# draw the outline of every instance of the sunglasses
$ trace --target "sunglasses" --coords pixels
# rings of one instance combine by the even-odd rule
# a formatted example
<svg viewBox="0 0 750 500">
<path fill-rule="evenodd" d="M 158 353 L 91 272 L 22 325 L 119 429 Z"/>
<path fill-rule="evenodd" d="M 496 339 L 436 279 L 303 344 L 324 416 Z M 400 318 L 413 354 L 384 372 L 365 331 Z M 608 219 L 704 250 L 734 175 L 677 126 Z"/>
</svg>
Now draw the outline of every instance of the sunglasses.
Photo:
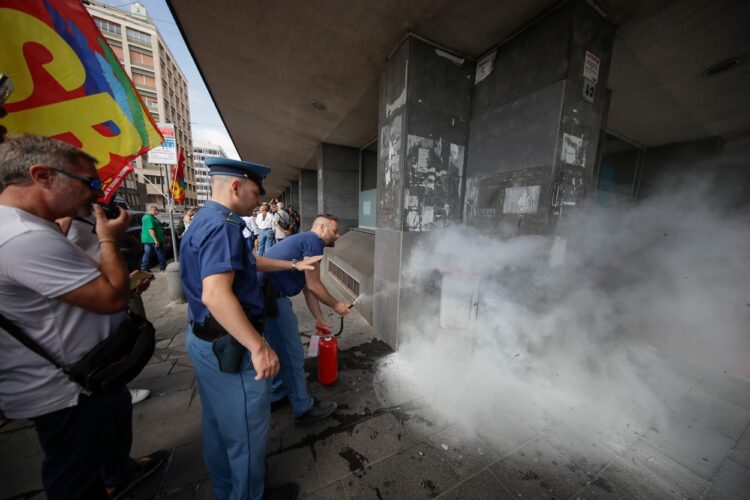
<svg viewBox="0 0 750 500">
<path fill-rule="evenodd" d="M 99 178 L 93 177 L 83 177 L 59 168 L 50 168 L 50 170 L 57 172 L 66 176 L 80 181 L 87 185 L 91 190 L 96 191 L 101 191 L 103 186 L 103 182 Z"/>
</svg>

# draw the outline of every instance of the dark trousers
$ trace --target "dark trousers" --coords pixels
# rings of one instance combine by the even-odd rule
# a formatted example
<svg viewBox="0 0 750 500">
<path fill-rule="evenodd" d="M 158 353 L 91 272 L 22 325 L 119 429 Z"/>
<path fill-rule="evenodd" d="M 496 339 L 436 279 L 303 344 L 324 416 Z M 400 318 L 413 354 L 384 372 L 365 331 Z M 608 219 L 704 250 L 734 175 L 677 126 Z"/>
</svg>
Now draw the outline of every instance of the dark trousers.
<svg viewBox="0 0 750 500">
<path fill-rule="evenodd" d="M 135 464 L 129 456 L 132 440 L 132 403 L 129 391 L 124 387 L 88 396 L 81 394 L 78 405 L 33 418 L 40 443 L 44 453 L 42 468 L 42 480 L 48 500 L 67 499 L 108 499 L 105 487 L 118 485 L 127 482 Z"/>
<path fill-rule="evenodd" d="M 141 269 L 148 271 L 150 267 L 152 258 L 151 256 L 154 252 L 157 257 L 160 268 L 163 271 L 166 267 L 166 257 L 163 242 L 158 248 L 153 244 L 147 243 L 143 243 L 144 252 L 142 258 L 141 265 Z"/>
</svg>

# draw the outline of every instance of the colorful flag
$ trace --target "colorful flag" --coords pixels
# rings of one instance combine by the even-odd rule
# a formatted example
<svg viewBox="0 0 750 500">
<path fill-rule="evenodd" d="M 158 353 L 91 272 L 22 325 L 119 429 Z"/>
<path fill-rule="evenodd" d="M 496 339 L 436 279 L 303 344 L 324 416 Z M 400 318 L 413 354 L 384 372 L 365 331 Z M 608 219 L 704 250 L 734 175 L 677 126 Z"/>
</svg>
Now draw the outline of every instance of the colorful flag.
<svg viewBox="0 0 750 500">
<path fill-rule="evenodd" d="M 104 200 L 108 201 L 133 168 L 130 161 L 164 142 L 152 118 L 130 80 L 80 0 L 0 0 L 0 72 L 9 75 L 15 89 L 5 106 L 9 115 L 0 120 L 10 134 L 26 133 L 53 137 L 67 142 L 86 151 L 98 160 L 99 175 L 104 183 Z"/>
<path fill-rule="evenodd" d="M 178 164 L 173 167 L 172 172 L 170 191 L 172 199 L 177 203 L 184 203 L 185 199 L 185 190 L 184 167 L 185 157 L 181 148 L 178 149 Z"/>
</svg>

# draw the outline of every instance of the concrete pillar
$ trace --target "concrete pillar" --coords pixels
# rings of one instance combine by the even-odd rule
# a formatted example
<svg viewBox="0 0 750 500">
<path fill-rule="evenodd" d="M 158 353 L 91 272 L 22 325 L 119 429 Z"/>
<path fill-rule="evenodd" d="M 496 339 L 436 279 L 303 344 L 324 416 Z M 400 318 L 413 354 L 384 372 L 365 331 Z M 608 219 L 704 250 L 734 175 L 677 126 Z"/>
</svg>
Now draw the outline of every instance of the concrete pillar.
<svg viewBox="0 0 750 500">
<path fill-rule="evenodd" d="M 468 141 L 472 91 L 475 68 L 474 64 L 415 38 L 407 38 L 386 65 L 381 75 L 379 113 L 379 135 L 376 234 L 375 239 L 373 325 L 393 348 L 398 348 L 400 319 L 416 308 L 422 310 L 439 301 L 429 300 L 429 292 L 422 287 L 408 288 L 403 284 L 403 270 L 415 246 L 429 231 L 442 229 L 451 221 L 461 221 L 464 159 Z"/>
<path fill-rule="evenodd" d="M 289 203 L 299 210 L 299 181 L 292 181 L 290 188 L 290 193 Z"/>
<path fill-rule="evenodd" d="M 301 170 L 299 180 L 299 206 L 297 209 L 300 214 L 301 220 L 301 231 L 305 231 L 309 230 L 314 219 L 318 213 L 317 206 L 318 202 L 317 195 L 317 172 L 310 170 Z"/>
<path fill-rule="evenodd" d="M 464 211 L 465 222 L 485 232 L 499 234 L 505 237 L 521 234 L 544 234 L 552 229 L 559 217 L 571 214 L 593 187 L 593 176 L 600 133 L 606 118 L 606 89 L 615 29 L 583 0 L 575 0 L 562 6 L 478 61 L 477 80 L 473 96 Z"/>
<path fill-rule="evenodd" d="M 349 228 L 358 226 L 359 172 L 359 149 L 345 146 L 339 146 L 322 142 L 318 149 L 317 179 L 318 183 L 318 213 L 331 213 L 339 218 L 339 234 L 344 234 Z"/>
</svg>

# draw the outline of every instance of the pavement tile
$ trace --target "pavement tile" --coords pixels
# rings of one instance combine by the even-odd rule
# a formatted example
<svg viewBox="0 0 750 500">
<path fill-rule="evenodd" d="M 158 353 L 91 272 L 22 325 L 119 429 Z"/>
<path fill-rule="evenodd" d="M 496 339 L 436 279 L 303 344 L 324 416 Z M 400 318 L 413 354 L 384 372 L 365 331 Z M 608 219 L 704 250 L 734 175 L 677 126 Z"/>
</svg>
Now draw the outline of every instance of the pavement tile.
<svg viewBox="0 0 750 500">
<path fill-rule="evenodd" d="M 193 500 L 216 500 L 216 497 L 213 493 L 212 487 L 210 481 L 204 481 L 199 484 L 193 496 Z"/>
<path fill-rule="evenodd" d="M 750 425 L 745 430 L 743 434 L 730 452 L 730 458 L 739 464 L 744 466 L 750 468 Z"/>
<path fill-rule="evenodd" d="M 194 411 L 184 412 L 174 413 L 163 419 L 144 419 L 134 423 L 133 434 L 133 442 L 131 454 L 136 457 L 145 455 L 160 449 L 166 449 L 201 440 L 201 414 Z"/>
<path fill-rule="evenodd" d="M 730 459 L 725 461 L 720 468 L 716 477 L 704 494 L 703 499 L 708 500 L 741 499 L 750 497 L 750 469 L 739 464 Z"/>
<path fill-rule="evenodd" d="M 708 374 L 698 383 L 697 388 L 749 410 L 750 410 L 750 381 L 741 379 L 722 372 L 720 373 L 713 372 Z"/>
<path fill-rule="evenodd" d="M 3 452 L 0 464 L 0 498 L 10 498 L 18 496 L 22 498 L 28 498 L 36 492 L 42 491 L 41 471 L 43 455 L 37 444 L 36 446 L 29 450 L 21 457 L 14 455 L 8 456 Z M 0 446 L 1 450 L 14 450 L 4 446 Z"/>
<path fill-rule="evenodd" d="M 513 494 L 499 482 L 489 470 L 483 470 L 440 496 L 440 500 L 476 500 L 499 499 L 509 499 L 514 498 Z"/>
<path fill-rule="evenodd" d="M 199 440 L 188 444 L 180 446 L 174 449 L 171 463 L 167 472 L 163 490 L 168 491 L 183 489 L 187 487 L 191 487 L 195 489 L 199 483 L 208 479 L 208 475 L 204 465 L 202 453 L 202 442 Z"/>
<path fill-rule="evenodd" d="M 313 453 L 309 447 L 292 449 L 279 454 L 267 457 L 267 484 L 272 486 L 282 484 L 290 481 L 297 483 L 300 489 L 301 493 L 308 493 L 316 490 L 321 487 L 321 483 Z"/>
<path fill-rule="evenodd" d="M 622 460 L 637 472 L 649 472 L 661 484 L 667 489 L 675 494 L 690 498 L 698 499 L 708 485 L 708 481 L 701 476 L 662 452 L 639 440 L 621 456 Z"/>
<path fill-rule="evenodd" d="M 607 444 L 595 439 L 591 433 L 581 432 L 568 425 L 556 428 L 554 432 L 547 431 L 539 437 L 548 442 L 572 461 L 578 467 L 591 477 L 595 477 L 610 463 L 614 460 L 618 452 Z"/>
<path fill-rule="evenodd" d="M 570 497 L 576 500 L 630 500 L 634 498 L 616 487 L 604 477 L 598 477 L 576 493 Z M 661 498 L 663 497 L 642 497 L 645 498 Z"/>
<path fill-rule="evenodd" d="M 39 457 L 41 453 L 36 432 L 33 426 L 29 427 L 24 427 L 12 432 L 0 433 L 0 450 L 12 451 L 12 453 L 0 453 L 0 464 L 17 460 L 29 457 Z"/>
<path fill-rule="evenodd" d="M 571 460 L 546 441 L 537 437 L 525 444 L 517 450 L 490 467 L 491 471 L 500 481 L 504 485 L 517 495 L 528 498 L 566 498 L 587 485 L 590 477 L 576 466 Z"/>
<path fill-rule="evenodd" d="M 176 392 L 184 391 L 192 388 L 196 382 L 194 371 L 182 371 L 168 376 L 159 376 L 141 379 L 131 385 L 134 387 L 149 389 L 153 395 L 164 395 Z"/>
<path fill-rule="evenodd" d="M 639 440 L 660 451 L 672 459 L 706 479 L 710 479 L 721 463 L 734 445 L 735 441 L 685 416 L 673 413 L 670 417 L 668 424 L 659 430 L 648 433 Z"/>
<path fill-rule="evenodd" d="M 680 413 L 733 440 L 737 440 L 750 422 L 750 410 L 737 405 L 700 389 L 693 388 L 686 396 L 675 403 L 672 408 Z"/>
<path fill-rule="evenodd" d="M 522 445 L 536 437 L 539 433 L 527 425 L 522 419 L 515 418 L 506 414 L 504 415 L 497 415 L 495 420 L 491 422 L 486 422 L 478 432 L 479 436 L 492 448 L 499 457 L 505 457 Z"/>
<path fill-rule="evenodd" d="M 173 374 L 178 373 L 182 371 L 190 371 L 194 370 L 191 362 L 188 356 L 187 355 L 183 356 L 178 356 L 174 357 L 174 364 L 169 374 Z"/>
<path fill-rule="evenodd" d="M 0 429 L 0 436 L 4 433 L 14 432 L 22 429 L 33 428 L 33 424 L 30 420 L 22 419 L 16 420 L 3 420 Z"/>
<path fill-rule="evenodd" d="M 386 413 L 359 422 L 352 425 L 345 430 L 324 438 L 315 443 L 316 459 L 322 482 L 327 482 L 345 477 L 351 473 L 361 470 L 369 464 L 375 463 L 415 444 L 413 439 L 394 416 Z"/>
<path fill-rule="evenodd" d="M 663 480 L 646 471 L 635 463 L 625 461 L 618 457 L 604 470 L 600 476 L 586 488 L 591 492 L 586 495 L 591 498 L 610 498 L 610 493 L 612 494 L 611 498 L 619 498 L 620 493 L 635 500 L 648 500 L 675 497 L 675 493 L 666 487 Z M 613 492 L 608 491 L 608 486 L 612 486 Z M 600 490 L 601 496 L 594 494 Z"/>
<path fill-rule="evenodd" d="M 479 437 L 453 427 L 429 437 L 429 442 L 436 448 L 442 449 L 449 462 L 449 466 L 462 480 L 472 476 L 489 465 L 498 461 L 499 456 Z"/>
<path fill-rule="evenodd" d="M 338 480 L 310 493 L 301 495 L 301 498 L 308 500 L 347 500 L 345 489 L 342 480 Z"/>
<path fill-rule="evenodd" d="M 359 392 L 371 412 L 380 409 L 386 409 L 402 423 L 414 439 L 420 441 L 451 426 L 450 422 L 431 406 L 424 397 L 406 403 L 393 406 L 390 401 L 384 399 L 373 389 L 367 389 Z"/>
<path fill-rule="evenodd" d="M 139 387 L 138 382 L 144 379 L 148 379 L 156 377 L 164 377 L 168 375 L 174 364 L 174 360 L 159 361 L 153 358 L 153 362 L 145 366 L 141 372 L 129 385 L 132 387 Z"/>
<path fill-rule="evenodd" d="M 403 405 L 420 398 L 422 396 L 413 382 L 407 379 L 392 377 L 374 385 L 372 388 L 378 401 L 383 406 Z"/>
<path fill-rule="evenodd" d="M 361 471 L 350 476 L 343 480 L 348 498 L 361 499 L 407 499 L 432 498 L 452 487 L 458 483 L 458 478 L 448 465 L 447 460 L 440 451 L 425 443 L 420 443 L 412 447 L 366 467 Z"/>
</svg>

